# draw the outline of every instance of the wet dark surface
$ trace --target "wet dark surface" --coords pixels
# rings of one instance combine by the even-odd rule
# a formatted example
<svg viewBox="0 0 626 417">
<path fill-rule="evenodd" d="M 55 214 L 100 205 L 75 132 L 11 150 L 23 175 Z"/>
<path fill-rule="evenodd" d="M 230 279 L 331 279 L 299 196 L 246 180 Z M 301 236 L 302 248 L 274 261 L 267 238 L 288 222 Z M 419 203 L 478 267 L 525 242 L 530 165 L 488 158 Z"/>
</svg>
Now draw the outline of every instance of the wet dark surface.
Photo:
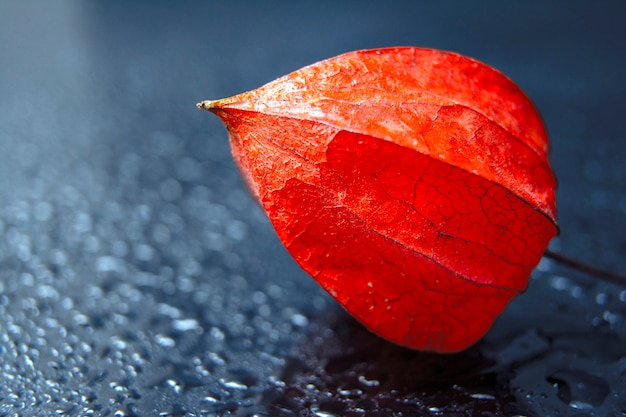
<svg viewBox="0 0 626 417">
<path fill-rule="evenodd" d="M 552 248 L 622 273 L 626 268 L 626 130 L 624 126 L 626 10 L 620 2 L 507 3 L 435 2 L 422 5 L 411 2 L 341 2 L 229 4 L 225 2 L 8 2 L 0 2 L 0 416 L 62 415 L 145 416 L 545 416 L 626 416 L 626 288 L 603 283 L 544 261 L 536 271 L 528 292 L 514 302 L 483 341 L 466 352 L 445 356 L 413 352 L 381 341 L 352 320 L 295 265 L 248 194 L 230 157 L 226 134 L 217 119 L 194 108 L 196 101 L 231 95 L 260 85 L 301 66 L 353 49 L 395 45 L 420 45 L 452 50 L 477 58 L 502 70 L 522 86 L 539 106 L 553 139 L 551 160 L 559 178 L 559 221 L 562 231 Z"/>
</svg>

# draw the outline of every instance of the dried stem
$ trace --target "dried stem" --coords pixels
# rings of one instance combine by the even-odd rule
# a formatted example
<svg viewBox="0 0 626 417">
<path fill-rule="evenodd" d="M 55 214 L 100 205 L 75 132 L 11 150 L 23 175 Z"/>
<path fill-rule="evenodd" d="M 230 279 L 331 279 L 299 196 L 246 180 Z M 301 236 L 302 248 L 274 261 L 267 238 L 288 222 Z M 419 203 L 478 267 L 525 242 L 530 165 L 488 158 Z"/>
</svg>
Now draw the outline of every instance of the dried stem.
<svg viewBox="0 0 626 417">
<path fill-rule="evenodd" d="M 548 249 L 544 252 L 544 256 L 553 260 L 561 264 L 588 274 L 596 276 L 606 281 L 622 285 L 626 285 L 626 276 L 625 276 L 590 265 L 562 254 L 554 252 Z"/>
</svg>

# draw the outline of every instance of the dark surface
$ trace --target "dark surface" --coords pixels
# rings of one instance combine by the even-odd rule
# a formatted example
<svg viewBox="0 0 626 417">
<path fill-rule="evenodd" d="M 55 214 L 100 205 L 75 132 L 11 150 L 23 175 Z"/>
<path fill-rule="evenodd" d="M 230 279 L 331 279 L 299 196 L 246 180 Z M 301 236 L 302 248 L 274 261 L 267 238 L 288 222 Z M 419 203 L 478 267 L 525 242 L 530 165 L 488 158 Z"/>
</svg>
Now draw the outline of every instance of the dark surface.
<svg viewBox="0 0 626 417">
<path fill-rule="evenodd" d="M 464 353 L 448 356 L 417 353 L 388 344 L 363 330 L 299 269 L 279 243 L 265 217 L 249 197 L 230 156 L 226 135 L 217 118 L 193 108 L 196 101 L 231 95 L 257 86 L 304 65 L 350 50 L 393 45 L 418 45 L 458 51 L 501 69 L 527 91 L 543 114 L 554 144 L 551 159 L 560 182 L 558 197 L 561 234 L 552 247 L 622 274 L 626 268 L 626 129 L 625 125 L 626 17 L 623 2 L 480 2 L 392 2 L 262 2 L 236 5 L 232 2 L 44 2 L 0 1 L 0 416 L 60 415 L 147 416 L 470 416 L 622 416 L 626 414 L 626 291 L 542 261 L 526 294 L 516 299 L 484 340 Z"/>
</svg>

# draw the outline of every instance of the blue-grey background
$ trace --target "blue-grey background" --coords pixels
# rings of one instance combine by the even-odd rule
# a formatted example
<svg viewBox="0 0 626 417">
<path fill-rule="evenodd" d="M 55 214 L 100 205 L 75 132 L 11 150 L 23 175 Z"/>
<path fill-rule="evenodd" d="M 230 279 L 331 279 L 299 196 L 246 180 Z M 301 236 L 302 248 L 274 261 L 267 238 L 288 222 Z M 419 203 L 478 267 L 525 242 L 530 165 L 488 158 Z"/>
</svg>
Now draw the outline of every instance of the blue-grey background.
<svg viewBox="0 0 626 417">
<path fill-rule="evenodd" d="M 194 109 L 195 102 L 232 95 L 258 86 L 302 66 L 349 50 L 396 45 L 415 45 L 451 50 L 480 59 L 509 75 L 527 92 L 541 110 L 552 139 L 551 160 L 559 180 L 558 203 L 561 236 L 553 242 L 553 249 L 624 274 L 626 246 L 626 7 L 619 1 L 440 2 L 338 1 L 293 2 L 157 1 L 10 1 L 0 1 L 0 416 L 387 416 L 542 415 L 619 416 L 626 414 L 626 289 L 542 261 L 527 292 L 513 303 L 482 342 L 464 353 L 448 356 L 417 353 L 381 341 L 358 325 L 302 272 L 283 249 L 263 213 L 249 197 L 230 156 L 226 133 L 216 117 Z"/>
</svg>

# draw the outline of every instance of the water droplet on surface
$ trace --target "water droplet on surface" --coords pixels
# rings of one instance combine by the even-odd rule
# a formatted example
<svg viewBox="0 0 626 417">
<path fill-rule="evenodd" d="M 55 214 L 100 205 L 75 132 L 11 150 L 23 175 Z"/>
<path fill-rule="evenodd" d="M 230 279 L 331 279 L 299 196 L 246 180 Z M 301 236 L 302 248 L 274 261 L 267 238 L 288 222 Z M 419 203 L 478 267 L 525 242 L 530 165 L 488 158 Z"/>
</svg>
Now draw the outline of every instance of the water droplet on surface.
<svg viewBox="0 0 626 417">
<path fill-rule="evenodd" d="M 380 381 L 379 381 L 375 379 L 368 379 L 363 375 L 359 375 L 358 380 L 361 383 L 366 386 L 371 386 L 369 387 L 376 386 L 380 386 Z"/>
<path fill-rule="evenodd" d="M 26 272 L 21 274 L 20 275 L 20 281 L 21 285 L 26 286 L 33 286 L 35 281 L 34 276 L 31 274 Z"/>
<path fill-rule="evenodd" d="M 128 255 L 128 244 L 122 240 L 115 240 L 111 245 L 111 254 L 116 257 L 118 258 L 122 258 Z"/>
<path fill-rule="evenodd" d="M 62 267 L 66 265 L 67 261 L 67 256 L 65 252 L 59 249 L 56 249 L 51 252 L 50 256 L 50 260 L 55 266 Z"/>
<path fill-rule="evenodd" d="M 152 239 L 157 243 L 163 244 L 167 244 L 170 240 L 171 236 L 170 229 L 166 225 L 159 223 L 154 226 L 152 232 Z"/>
<path fill-rule="evenodd" d="M 37 220 L 41 222 L 45 222 L 51 219 L 53 212 L 53 206 L 49 203 L 45 201 L 39 201 L 35 206 L 34 211 L 34 215 Z M 0 232 L 2 232 L 2 228 L 0 226 Z"/>
<path fill-rule="evenodd" d="M 174 319 L 180 318 L 182 314 L 181 310 L 168 304 L 162 303 L 157 306 L 158 313 L 167 316 Z"/>
<path fill-rule="evenodd" d="M 183 189 L 179 182 L 173 179 L 168 179 L 161 184 L 159 190 L 160 190 L 160 194 L 163 199 L 168 202 L 174 202 L 180 199 Z"/>
<path fill-rule="evenodd" d="M 140 244 L 136 246 L 134 251 L 136 259 L 146 262 L 151 260 L 153 258 L 154 254 L 154 249 L 150 246 L 146 244 Z"/>
<path fill-rule="evenodd" d="M 182 390 L 182 385 L 177 381 L 173 379 L 170 379 L 166 380 L 166 385 L 170 387 L 174 390 L 175 393 L 180 394 L 180 393 Z"/>
<path fill-rule="evenodd" d="M 175 346 L 176 344 L 175 340 L 168 336 L 161 334 L 157 334 L 155 337 L 155 342 L 161 346 L 170 348 Z"/>
<path fill-rule="evenodd" d="M 195 330 L 200 330 L 201 328 L 199 322 L 195 319 L 180 319 L 172 321 L 172 325 L 174 329 L 181 332 L 185 332 Z"/>
<path fill-rule="evenodd" d="M 111 256 L 102 256 L 96 259 L 96 270 L 100 272 L 110 272 L 121 271 L 123 268 L 121 260 L 115 257 Z"/>
<path fill-rule="evenodd" d="M 580 401 L 570 401 L 569 406 L 575 409 L 584 410 L 593 410 L 595 407 L 591 404 Z"/>
<path fill-rule="evenodd" d="M 213 338 L 218 341 L 222 341 L 225 339 L 225 335 L 223 331 L 216 327 L 212 327 L 209 332 L 212 338 Z"/>
<path fill-rule="evenodd" d="M 296 313 L 291 317 L 291 321 L 294 326 L 301 327 L 305 327 L 307 326 L 309 322 L 306 316 Z"/>
<path fill-rule="evenodd" d="M 495 398 L 494 396 L 490 394 L 480 393 L 474 393 L 470 395 L 470 396 L 475 399 L 488 400 L 494 400 Z"/>
<path fill-rule="evenodd" d="M 227 236 L 236 241 L 242 241 L 246 236 L 247 232 L 247 228 L 246 224 L 242 222 L 237 220 L 233 220 L 228 223 L 225 231 Z"/>
<path fill-rule="evenodd" d="M 86 213 L 82 212 L 76 213 L 74 227 L 75 231 L 79 233 L 86 233 L 92 230 L 92 220 L 90 215 Z"/>
<path fill-rule="evenodd" d="M 267 297 L 265 293 L 261 291 L 255 291 L 252 295 L 252 299 L 255 304 L 263 304 L 267 301 Z"/>
<path fill-rule="evenodd" d="M 580 299 L 582 297 L 584 293 L 583 289 L 579 286 L 572 286 L 570 291 L 570 295 L 574 298 L 576 299 Z"/>
<path fill-rule="evenodd" d="M 49 298 L 55 300 L 59 299 L 59 294 L 57 290 L 53 287 L 48 285 L 41 285 L 37 286 L 37 293 L 38 297 L 43 298 Z"/>
<path fill-rule="evenodd" d="M 550 284 L 554 289 L 562 291 L 568 289 L 570 285 L 570 281 L 568 278 L 560 276 L 555 276 L 550 280 Z"/>
<path fill-rule="evenodd" d="M 248 388 L 245 384 L 235 381 L 230 381 L 221 379 L 220 381 L 224 387 L 231 389 L 240 390 L 245 390 Z"/>
<path fill-rule="evenodd" d="M 340 415 L 325 411 L 320 410 L 319 406 L 315 404 L 311 405 L 310 409 L 314 416 L 319 417 L 340 417 Z"/>
<path fill-rule="evenodd" d="M 208 357 L 209 361 L 214 364 L 218 366 L 222 366 L 226 365 L 226 362 L 221 356 L 214 352 L 209 352 Z"/>
</svg>

